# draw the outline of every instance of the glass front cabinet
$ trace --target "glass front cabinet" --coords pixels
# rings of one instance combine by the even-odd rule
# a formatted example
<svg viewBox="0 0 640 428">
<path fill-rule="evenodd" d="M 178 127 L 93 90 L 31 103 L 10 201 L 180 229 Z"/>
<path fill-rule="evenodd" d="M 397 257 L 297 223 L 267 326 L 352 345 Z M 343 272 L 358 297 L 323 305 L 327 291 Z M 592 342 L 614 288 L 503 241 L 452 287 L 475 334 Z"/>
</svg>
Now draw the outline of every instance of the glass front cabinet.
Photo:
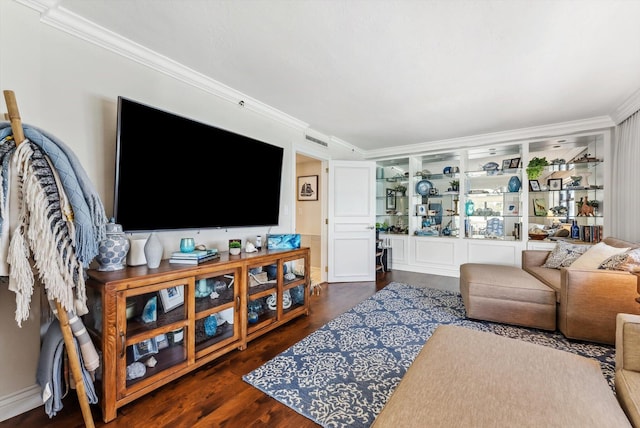
<svg viewBox="0 0 640 428">
<path fill-rule="evenodd" d="M 519 266 L 521 250 L 526 248 L 553 247 L 559 238 L 598 243 L 606 234 L 606 196 L 607 158 L 610 136 L 609 130 L 592 133 L 481 146 L 458 150 L 427 153 L 377 161 L 377 193 L 376 228 L 384 242 L 391 244 L 393 267 L 411 271 L 457 276 L 460 264 L 468 262 L 511 264 Z"/>
<path fill-rule="evenodd" d="M 309 314 L 310 276 L 310 251 L 308 247 L 290 250 L 265 250 L 233 256 L 225 252 L 215 261 L 195 266 L 171 264 L 165 259 L 157 269 L 148 269 L 146 265 L 111 271 L 88 270 L 87 303 L 90 310 L 82 319 L 101 356 L 100 372 L 96 374 L 101 393 L 100 401 L 105 423 L 115 419 L 118 408 L 191 371 L 231 351 L 245 349 L 249 341 L 280 326 L 296 317 Z"/>
</svg>

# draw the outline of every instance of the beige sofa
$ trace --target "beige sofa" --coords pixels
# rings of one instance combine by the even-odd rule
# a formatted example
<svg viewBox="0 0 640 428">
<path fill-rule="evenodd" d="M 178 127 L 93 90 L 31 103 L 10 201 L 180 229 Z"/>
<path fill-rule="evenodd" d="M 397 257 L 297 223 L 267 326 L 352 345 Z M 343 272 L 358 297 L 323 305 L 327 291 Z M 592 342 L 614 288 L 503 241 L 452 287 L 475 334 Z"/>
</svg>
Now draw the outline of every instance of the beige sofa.
<svg viewBox="0 0 640 428">
<path fill-rule="evenodd" d="M 557 327 L 567 338 L 611 344 L 615 344 L 616 318 L 618 313 L 640 314 L 640 304 L 635 299 L 640 296 L 638 288 L 638 276 L 625 271 L 621 271 L 566 268 L 554 269 L 542 267 L 550 252 L 538 250 L 524 250 L 522 254 L 522 268 L 555 291 L 557 302 Z M 606 238 L 602 241 L 610 246 L 638 248 L 637 244 L 613 238 Z"/>
<path fill-rule="evenodd" d="M 458 326 L 443 325 L 438 327 L 422 349 L 373 423 L 374 428 L 419 427 L 467 427 L 471 428 L 494 427 L 630 427 L 629 421 L 602 373 L 599 363 L 595 360 L 548 347 Z M 628 396 L 638 395 L 639 373 L 633 373 L 634 378 L 628 377 L 631 388 Z M 633 361 L 636 368 L 640 368 L 640 358 L 637 352 L 625 361 Z M 639 334 L 635 339 L 637 344 L 640 339 Z"/>
<path fill-rule="evenodd" d="M 640 316 L 629 314 L 617 314 L 617 320 L 616 341 L 615 380 L 616 396 L 621 405 L 634 427 L 640 427 Z"/>
</svg>

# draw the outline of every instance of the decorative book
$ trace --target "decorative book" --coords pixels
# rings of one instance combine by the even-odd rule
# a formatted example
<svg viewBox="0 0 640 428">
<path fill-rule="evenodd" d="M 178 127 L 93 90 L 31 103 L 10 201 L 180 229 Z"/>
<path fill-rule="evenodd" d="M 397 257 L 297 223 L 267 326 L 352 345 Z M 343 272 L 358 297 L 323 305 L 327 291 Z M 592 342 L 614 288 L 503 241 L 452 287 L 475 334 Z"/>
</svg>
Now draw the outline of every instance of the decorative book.
<svg viewBox="0 0 640 428">
<path fill-rule="evenodd" d="M 169 260 L 170 263 L 195 265 L 220 258 L 218 254 L 213 254 L 204 257 L 196 258 L 181 258 L 171 257 Z"/>
<path fill-rule="evenodd" d="M 182 259 L 200 259 L 204 257 L 208 257 L 212 255 L 217 255 L 218 251 L 217 249 L 209 249 L 207 250 L 195 250 L 191 252 L 186 252 L 176 251 L 172 253 L 171 258 Z"/>
</svg>

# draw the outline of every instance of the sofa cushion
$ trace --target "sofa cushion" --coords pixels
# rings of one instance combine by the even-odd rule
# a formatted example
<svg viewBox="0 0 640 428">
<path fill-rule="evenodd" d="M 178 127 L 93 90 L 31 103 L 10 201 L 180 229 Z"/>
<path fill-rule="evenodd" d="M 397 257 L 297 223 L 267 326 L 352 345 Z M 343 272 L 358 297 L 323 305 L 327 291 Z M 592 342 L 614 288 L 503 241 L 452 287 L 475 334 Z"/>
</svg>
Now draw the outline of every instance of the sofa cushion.
<svg viewBox="0 0 640 428">
<path fill-rule="evenodd" d="M 608 245 L 602 241 L 594 245 L 581 255 L 571 264 L 571 268 L 588 269 L 598 269 L 601 263 L 610 257 L 630 250 L 630 247 L 616 247 Z"/>
<path fill-rule="evenodd" d="M 561 280 L 561 269 L 552 269 L 540 267 L 537 267 L 530 267 L 526 269 L 526 271 L 540 281 L 554 290 L 556 294 L 556 302 L 559 302 L 560 298 Z"/>
<path fill-rule="evenodd" d="M 632 249 L 623 253 L 617 254 L 610 257 L 601 263 L 598 268 L 601 269 L 626 271 L 635 272 L 640 271 L 640 249 Z"/>
<path fill-rule="evenodd" d="M 562 267 L 568 267 L 579 257 L 587 251 L 592 245 L 580 244 L 574 244 L 563 241 L 558 241 L 556 245 L 547 258 L 542 267 L 548 268 L 559 269 Z"/>
</svg>

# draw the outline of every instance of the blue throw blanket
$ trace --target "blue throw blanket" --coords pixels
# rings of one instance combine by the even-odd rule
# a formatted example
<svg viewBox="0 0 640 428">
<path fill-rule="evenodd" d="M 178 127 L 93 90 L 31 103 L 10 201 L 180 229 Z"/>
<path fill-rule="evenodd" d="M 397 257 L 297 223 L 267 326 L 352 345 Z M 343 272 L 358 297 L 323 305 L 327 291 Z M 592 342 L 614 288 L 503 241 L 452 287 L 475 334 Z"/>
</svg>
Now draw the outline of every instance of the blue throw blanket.
<svg viewBox="0 0 640 428">
<path fill-rule="evenodd" d="M 56 318 L 50 325 L 44 338 L 38 364 L 36 379 L 38 383 L 42 388 L 42 395 L 45 411 L 50 418 L 54 416 L 63 408 L 62 399 L 66 394 L 66 382 L 63 376 L 63 361 L 64 341 L 59 322 Z M 98 402 L 98 398 L 95 391 L 91 374 L 86 370 L 82 354 L 78 348 L 78 343 L 74 337 L 75 351 L 79 357 L 87 399 L 90 404 L 94 404 Z"/>
<path fill-rule="evenodd" d="M 99 242 L 106 238 L 105 226 L 108 221 L 101 199 L 76 156 L 65 144 L 55 137 L 31 125 L 23 125 L 25 137 L 42 149 L 50 159 L 59 176 L 65 192 L 73 210 L 76 240 L 76 255 L 86 268 L 98 253 Z M 0 141 L 12 133 L 10 122 L 0 122 Z"/>
</svg>

